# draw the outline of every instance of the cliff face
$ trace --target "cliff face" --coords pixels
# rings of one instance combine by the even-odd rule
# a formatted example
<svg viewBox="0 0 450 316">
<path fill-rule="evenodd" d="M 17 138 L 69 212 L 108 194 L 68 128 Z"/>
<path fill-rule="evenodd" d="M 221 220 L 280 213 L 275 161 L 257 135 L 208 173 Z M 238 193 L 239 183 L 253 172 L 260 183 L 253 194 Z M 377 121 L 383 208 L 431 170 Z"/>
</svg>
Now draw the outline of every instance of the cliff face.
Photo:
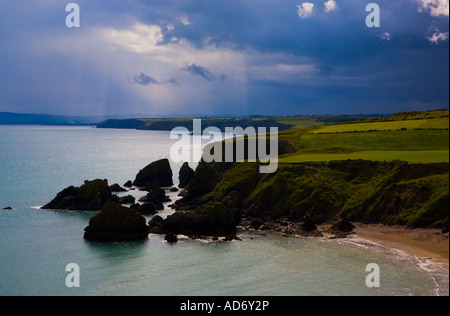
<svg viewBox="0 0 450 316">
<path fill-rule="evenodd" d="M 292 222 L 301 222 L 306 216 L 319 223 L 342 218 L 369 223 L 397 224 L 415 227 L 445 227 L 449 220 L 449 164 L 422 164 L 413 165 L 401 162 L 339 161 L 326 163 L 280 164 L 278 171 L 273 174 L 261 175 L 257 164 L 249 163 L 238 163 L 231 165 L 201 163 L 197 169 L 194 177 L 188 187 L 186 197 L 178 203 L 179 208 L 197 206 L 213 201 L 220 202 L 227 206 L 233 213 L 243 218 L 261 222 L 277 220 L 282 218 Z"/>
</svg>

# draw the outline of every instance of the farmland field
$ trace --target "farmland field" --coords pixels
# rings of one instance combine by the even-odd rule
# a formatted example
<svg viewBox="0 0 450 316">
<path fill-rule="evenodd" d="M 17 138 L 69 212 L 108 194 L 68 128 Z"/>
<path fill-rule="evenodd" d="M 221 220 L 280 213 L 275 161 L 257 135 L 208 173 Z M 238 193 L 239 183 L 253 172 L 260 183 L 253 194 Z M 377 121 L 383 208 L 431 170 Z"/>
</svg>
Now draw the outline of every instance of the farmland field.
<svg viewBox="0 0 450 316">
<path fill-rule="evenodd" d="M 388 161 L 399 160 L 414 163 L 449 163 L 449 122 L 448 111 L 443 110 L 434 112 L 415 112 L 411 114 L 400 113 L 389 118 L 360 122 L 321 126 L 290 130 L 280 133 L 280 140 L 288 141 L 295 149 L 295 153 L 280 156 L 280 163 L 298 163 L 320 161 L 347 160 L 359 160 Z"/>
</svg>

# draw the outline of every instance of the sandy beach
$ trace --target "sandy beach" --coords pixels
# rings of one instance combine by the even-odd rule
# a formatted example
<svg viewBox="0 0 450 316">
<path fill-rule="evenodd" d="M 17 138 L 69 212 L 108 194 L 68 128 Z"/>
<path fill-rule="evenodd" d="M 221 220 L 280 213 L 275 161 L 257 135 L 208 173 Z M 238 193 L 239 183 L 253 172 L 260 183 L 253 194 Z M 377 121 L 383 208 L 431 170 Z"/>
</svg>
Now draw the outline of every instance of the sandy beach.
<svg viewBox="0 0 450 316">
<path fill-rule="evenodd" d="M 357 223 L 353 223 L 356 227 L 353 234 L 349 238 L 353 238 L 365 240 L 379 245 L 404 252 L 412 255 L 417 258 L 419 266 L 432 275 L 436 284 L 436 296 L 449 296 L 449 233 L 444 234 L 438 229 L 408 229 L 398 226 L 372 225 L 368 225 Z"/>
<path fill-rule="evenodd" d="M 421 260 L 438 264 L 449 271 L 449 234 L 442 234 L 442 231 L 438 229 L 415 229 L 409 230 L 403 227 L 396 226 L 372 225 L 356 224 L 355 232 L 358 237 L 375 242 L 383 246 L 400 250 L 404 252 L 412 254 Z"/>
</svg>

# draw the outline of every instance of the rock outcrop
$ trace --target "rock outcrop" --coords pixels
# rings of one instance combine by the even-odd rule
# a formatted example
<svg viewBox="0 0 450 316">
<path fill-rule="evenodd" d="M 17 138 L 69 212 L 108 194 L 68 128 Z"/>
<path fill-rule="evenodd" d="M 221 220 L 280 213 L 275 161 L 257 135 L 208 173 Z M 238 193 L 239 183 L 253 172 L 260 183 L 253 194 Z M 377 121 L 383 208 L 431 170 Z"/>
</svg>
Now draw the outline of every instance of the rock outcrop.
<svg viewBox="0 0 450 316">
<path fill-rule="evenodd" d="M 351 233 L 355 227 L 347 218 L 345 218 L 341 220 L 332 225 L 332 226 L 330 229 L 330 231 L 337 234 L 342 233 Z"/>
<path fill-rule="evenodd" d="M 149 224 L 150 232 L 160 234 L 166 234 L 171 233 L 176 235 L 179 234 L 196 237 L 207 236 L 217 236 L 224 237 L 236 234 L 237 230 L 236 224 L 231 212 L 226 206 L 218 202 L 209 202 L 209 203 L 200 207 L 196 211 L 177 212 L 172 215 L 168 216 L 166 220 L 162 221 L 158 218 L 154 218 Z"/>
<path fill-rule="evenodd" d="M 113 242 L 118 241 L 129 241 L 142 240 L 148 238 L 148 230 L 145 218 L 136 211 L 122 206 L 116 203 L 108 202 L 103 206 L 102 211 L 91 219 L 89 225 L 85 230 L 84 238 L 88 240 L 97 241 Z"/>
<path fill-rule="evenodd" d="M 119 204 L 134 204 L 136 200 L 135 199 L 133 196 L 129 195 L 128 196 L 122 197 L 119 199 Z"/>
<path fill-rule="evenodd" d="M 142 170 L 137 175 L 133 185 L 141 187 L 151 187 L 155 186 L 165 187 L 169 187 L 173 185 L 173 175 L 169 160 L 167 159 L 161 159 L 163 160 L 156 161 L 147 166 Z"/>
<path fill-rule="evenodd" d="M 110 186 L 112 192 L 126 192 L 129 191 L 123 188 L 118 184 L 117 183 Z"/>
<path fill-rule="evenodd" d="M 179 173 L 179 187 L 182 188 L 186 188 L 194 176 L 195 175 L 195 171 L 191 168 L 187 162 L 185 162 L 182 166 Z"/>
<path fill-rule="evenodd" d="M 133 185 L 132 181 L 130 180 L 128 181 L 124 184 L 124 187 L 129 188 L 131 188 Z"/>
<path fill-rule="evenodd" d="M 56 196 L 56 198 L 46 205 L 41 208 L 43 209 L 62 210 L 85 211 L 97 211 L 101 210 L 105 203 L 116 198 L 112 193 L 107 180 L 96 180 L 92 181 L 86 181 L 80 188 L 72 186 L 65 189 Z"/>
</svg>

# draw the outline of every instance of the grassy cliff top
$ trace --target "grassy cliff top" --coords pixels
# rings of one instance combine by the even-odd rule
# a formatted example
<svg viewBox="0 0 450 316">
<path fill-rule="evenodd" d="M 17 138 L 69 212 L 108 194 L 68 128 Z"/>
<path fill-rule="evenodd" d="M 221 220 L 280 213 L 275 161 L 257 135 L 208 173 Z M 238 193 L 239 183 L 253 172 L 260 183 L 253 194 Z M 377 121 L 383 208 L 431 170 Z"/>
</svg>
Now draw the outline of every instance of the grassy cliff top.
<svg viewBox="0 0 450 316">
<path fill-rule="evenodd" d="M 440 110 L 439 111 L 417 112 L 395 114 L 387 118 L 380 118 L 349 123 L 295 129 L 279 133 L 280 140 L 287 141 L 296 149 L 295 153 L 282 156 L 279 162 L 292 163 L 298 163 L 319 161 L 323 162 L 337 160 L 357 160 L 390 161 L 399 160 L 414 163 L 449 163 L 449 110 Z"/>
</svg>

